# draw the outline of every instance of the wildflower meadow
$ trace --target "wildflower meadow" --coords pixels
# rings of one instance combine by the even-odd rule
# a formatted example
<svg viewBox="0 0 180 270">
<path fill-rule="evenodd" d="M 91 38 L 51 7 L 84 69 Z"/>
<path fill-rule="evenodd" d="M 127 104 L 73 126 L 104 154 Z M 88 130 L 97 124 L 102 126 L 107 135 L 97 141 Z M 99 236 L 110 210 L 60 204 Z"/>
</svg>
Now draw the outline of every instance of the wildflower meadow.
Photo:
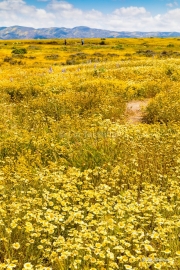
<svg viewBox="0 0 180 270">
<path fill-rule="evenodd" d="M 84 46 L 79 39 L 68 39 L 66 46 L 63 40 L 0 40 L 0 215 L 0 269 L 13 270 L 135 270 L 143 269 L 154 270 L 180 269 L 180 52 L 180 39 L 176 38 L 130 38 L 84 39 Z M 130 102 L 143 102 L 145 99 L 148 103 L 135 111 L 127 107 Z"/>
</svg>

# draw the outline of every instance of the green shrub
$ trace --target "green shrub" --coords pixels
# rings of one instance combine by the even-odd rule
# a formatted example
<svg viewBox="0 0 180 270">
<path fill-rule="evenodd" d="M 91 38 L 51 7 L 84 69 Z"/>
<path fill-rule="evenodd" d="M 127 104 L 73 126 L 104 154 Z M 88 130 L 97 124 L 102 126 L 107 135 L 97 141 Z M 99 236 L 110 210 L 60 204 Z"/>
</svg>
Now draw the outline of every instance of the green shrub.
<svg viewBox="0 0 180 270">
<path fill-rule="evenodd" d="M 12 50 L 12 53 L 15 54 L 23 54 L 27 53 L 27 50 L 24 48 L 18 49 L 16 48 Z"/>
<path fill-rule="evenodd" d="M 118 45 L 112 48 L 119 50 L 124 50 L 124 48 L 122 44 L 118 44 Z"/>
<path fill-rule="evenodd" d="M 166 46 L 168 47 L 174 47 L 174 44 L 171 44 L 171 43 Z"/>
<path fill-rule="evenodd" d="M 103 45 L 105 45 L 105 41 L 103 40 L 98 44 Z"/>
<path fill-rule="evenodd" d="M 60 57 L 59 56 L 58 54 L 50 54 L 52 55 L 48 55 L 44 57 L 45 59 L 52 60 L 56 60 Z"/>
<path fill-rule="evenodd" d="M 12 54 L 26 54 L 27 52 L 26 48 L 22 48 L 18 49 L 16 48 L 12 50 Z"/>
</svg>

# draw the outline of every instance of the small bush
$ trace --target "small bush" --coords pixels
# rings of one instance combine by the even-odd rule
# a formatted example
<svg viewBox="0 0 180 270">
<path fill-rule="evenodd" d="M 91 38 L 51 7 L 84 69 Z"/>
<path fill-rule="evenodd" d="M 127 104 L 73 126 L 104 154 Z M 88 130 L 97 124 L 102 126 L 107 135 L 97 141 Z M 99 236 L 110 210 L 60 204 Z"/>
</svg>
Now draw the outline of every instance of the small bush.
<svg viewBox="0 0 180 270">
<path fill-rule="evenodd" d="M 71 59 L 67 59 L 66 61 L 66 65 L 75 65 L 76 63 L 76 61 Z"/>
<path fill-rule="evenodd" d="M 16 48 L 12 50 L 12 54 L 26 54 L 27 52 L 26 48 L 22 48 L 18 49 Z"/>
<path fill-rule="evenodd" d="M 3 61 L 8 63 L 12 65 L 21 65 L 26 64 L 20 60 L 19 61 L 14 59 L 13 58 L 13 57 L 6 56 Z"/>
<path fill-rule="evenodd" d="M 50 42 L 46 42 L 46 44 L 53 45 L 58 45 L 58 42 L 56 41 L 48 41 Z"/>
<path fill-rule="evenodd" d="M 70 58 L 75 59 L 86 59 L 88 55 L 88 54 L 80 52 L 75 54 L 70 55 Z"/>
<path fill-rule="evenodd" d="M 130 57 L 133 55 L 129 53 L 127 53 L 123 56 Z"/>
<path fill-rule="evenodd" d="M 122 44 L 118 44 L 118 45 L 112 48 L 119 50 L 124 50 L 124 48 Z"/>
<path fill-rule="evenodd" d="M 12 59 L 12 57 L 7 56 L 4 58 L 4 62 L 10 62 Z"/>
<path fill-rule="evenodd" d="M 139 50 L 135 53 L 142 55 L 142 56 L 151 57 L 155 55 L 155 52 L 151 50 Z"/>
<path fill-rule="evenodd" d="M 25 58 L 24 54 L 13 54 L 12 57 L 15 58 L 21 59 Z"/>
<path fill-rule="evenodd" d="M 45 56 L 45 59 L 52 60 L 57 60 L 59 57 L 60 56 L 56 54 L 53 54 Z"/>
<path fill-rule="evenodd" d="M 34 56 L 29 56 L 29 59 L 36 59 L 36 57 Z"/>
<path fill-rule="evenodd" d="M 106 44 L 104 40 L 102 40 L 99 44 L 101 45 L 105 45 Z"/>
<path fill-rule="evenodd" d="M 33 45 L 29 45 L 28 49 L 33 50 L 39 50 L 41 49 L 37 46 Z"/>
<path fill-rule="evenodd" d="M 174 44 L 168 44 L 167 47 L 174 47 Z"/>
<path fill-rule="evenodd" d="M 180 120 L 180 94 L 178 90 L 174 90 L 170 92 L 162 92 L 157 95 L 149 104 L 146 109 L 146 113 L 144 118 L 145 122 L 149 123 L 153 123 L 158 122 L 167 124 L 169 122 L 179 122 Z"/>
<path fill-rule="evenodd" d="M 108 53 L 107 56 L 112 57 L 118 57 L 120 55 L 112 53 Z"/>
<path fill-rule="evenodd" d="M 105 55 L 101 54 L 103 53 L 95 52 L 93 55 L 97 57 L 103 57 Z"/>
</svg>

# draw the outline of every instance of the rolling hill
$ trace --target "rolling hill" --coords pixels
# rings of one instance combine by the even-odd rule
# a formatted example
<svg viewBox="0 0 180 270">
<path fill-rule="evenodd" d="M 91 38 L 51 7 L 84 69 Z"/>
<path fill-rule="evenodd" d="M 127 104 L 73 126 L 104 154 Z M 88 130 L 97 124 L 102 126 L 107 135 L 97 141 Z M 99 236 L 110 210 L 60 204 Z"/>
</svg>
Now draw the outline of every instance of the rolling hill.
<svg viewBox="0 0 180 270">
<path fill-rule="evenodd" d="M 36 29 L 31 27 L 17 26 L 12 26 L 10 27 L 0 27 L 0 39 L 4 40 L 13 39 L 40 39 L 63 38 L 103 38 L 114 37 L 114 38 L 131 37 L 176 37 L 180 36 L 180 32 L 142 32 L 136 31 L 132 32 L 120 31 L 121 32 L 115 31 L 105 30 L 86 27 L 87 26 L 80 26 L 72 28 L 58 27 L 46 28 L 42 28 Z"/>
</svg>

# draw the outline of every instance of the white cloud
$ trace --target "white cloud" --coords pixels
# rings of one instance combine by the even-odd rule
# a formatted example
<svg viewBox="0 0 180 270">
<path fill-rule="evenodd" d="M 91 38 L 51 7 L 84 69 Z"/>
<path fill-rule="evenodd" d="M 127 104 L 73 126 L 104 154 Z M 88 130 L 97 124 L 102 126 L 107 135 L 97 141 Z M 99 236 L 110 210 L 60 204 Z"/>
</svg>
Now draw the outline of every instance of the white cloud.
<svg viewBox="0 0 180 270">
<path fill-rule="evenodd" d="M 54 26 L 54 20 L 56 19 L 53 13 L 48 12 L 44 9 L 39 9 L 34 6 L 27 5 L 24 0 L 5 0 L 0 2 L 0 25 L 3 26 L 9 26 L 18 25 L 34 27 L 44 27 L 45 25 L 50 26 Z"/>
<path fill-rule="evenodd" d="M 0 26 L 11 26 L 15 25 L 30 26 L 35 28 L 48 27 L 71 27 L 80 26 L 80 25 L 103 29 L 119 31 L 180 31 L 180 10 L 177 6 L 177 2 L 172 2 L 174 6 L 170 10 L 163 14 L 158 14 L 154 16 L 143 7 L 122 7 L 109 14 L 105 14 L 100 11 L 92 9 L 88 11 L 84 11 L 74 6 L 67 1 L 53 0 L 48 1 L 45 8 L 38 8 L 32 5 L 28 5 L 24 0 L 2 0 L 0 3 Z"/>
<path fill-rule="evenodd" d="M 121 9 L 117 9 L 112 13 L 116 15 L 127 16 L 138 16 L 144 14 L 146 14 L 146 11 L 144 7 L 135 7 L 131 6 L 126 8 L 125 7 L 119 8 Z"/>
<path fill-rule="evenodd" d="M 178 4 L 175 0 L 174 2 L 168 3 L 167 2 L 166 6 L 171 8 L 179 6 L 178 5 Z"/>
<path fill-rule="evenodd" d="M 166 6 L 172 8 L 173 7 L 173 3 L 170 3 L 166 4 Z"/>
<path fill-rule="evenodd" d="M 72 10 L 74 9 L 73 5 L 65 1 L 60 1 L 52 0 L 50 4 L 48 5 L 48 9 L 55 11 L 66 10 Z"/>
</svg>

